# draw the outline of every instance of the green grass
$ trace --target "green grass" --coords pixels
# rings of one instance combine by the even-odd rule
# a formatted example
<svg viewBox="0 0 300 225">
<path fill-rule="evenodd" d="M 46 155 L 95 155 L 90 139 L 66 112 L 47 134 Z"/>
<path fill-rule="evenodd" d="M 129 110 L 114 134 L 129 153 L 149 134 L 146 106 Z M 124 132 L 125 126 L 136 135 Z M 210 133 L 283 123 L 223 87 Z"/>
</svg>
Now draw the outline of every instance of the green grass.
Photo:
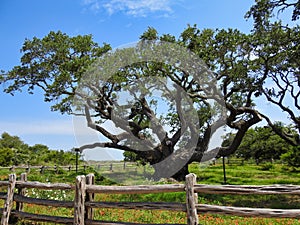
<svg viewBox="0 0 300 225">
<path fill-rule="evenodd" d="M 245 164 L 247 165 L 226 165 L 227 184 L 252 185 L 283 184 L 293 184 L 300 185 L 300 174 L 286 169 L 283 165 L 275 164 L 271 166 L 265 165 Z M 280 195 L 227 195 L 199 194 L 199 203 L 231 206 L 277 208 L 296 209 L 300 209 L 300 196 Z M 100 209 L 95 209 L 95 219 L 99 220 L 150 223 L 186 223 L 186 214 L 182 212 L 141 210 Z M 221 224 L 230 225 L 234 224 L 243 225 L 289 225 L 293 225 L 300 224 L 300 219 L 277 219 L 255 218 L 245 218 L 232 216 L 212 215 L 199 215 L 200 224 L 210 225 Z M 127 171 L 122 169 L 112 171 L 96 171 L 93 169 L 81 170 L 78 174 L 87 174 L 93 172 L 96 177 L 96 184 L 110 185 L 120 181 L 129 184 L 133 183 L 138 184 L 142 184 L 150 181 L 144 177 L 145 171 L 142 166 L 136 170 Z M 161 194 L 127 195 L 113 195 L 95 194 L 96 201 L 141 202 L 185 202 L 185 193 L 159 193 Z M 191 164 L 189 170 L 197 175 L 197 183 L 206 184 L 223 184 L 223 174 L 222 165 L 219 161 L 216 165 L 204 166 L 199 166 L 199 164 Z M 58 174 L 53 171 L 46 171 L 43 175 L 37 171 L 31 170 L 28 176 L 28 180 L 33 181 L 47 182 L 74 183 L 77 174 L 75 172 L 61 171 Z M 73 217 L 73 209 L 68 209 L 37 206 L 29 204 L 25 204 L 25 211 L 28 212 L 52 215 Z M 47 191 L 28 189 L 28 195 L 34 197 L 40 197 L 52 199 L 57 198 L 60 200 L 72 200 L 74 193 L 71 191 L 67 192 Z M 0 171 L 0 180 L 8 180 L 8 175 L 12 171 Z M 44 223 L 35 223 L 25 222 L 22 224 L 46 224 Z M 17 171 L 18 176 L 24 171 Z M 109 177 L 116 179 L 113 182 Z M 146 175 L 149 172 L 147 168 Z"/>
<path fill-rule="evenodd" d="M 85 170 L 82 169 L 77 172 L 73 171 L 68 172 L 70 171 L 59 169 L 57 173 L 53 170 L 46 170 L 42 173 L 41 174 L 39 169 L 31 169 L 29 173 L 27 173 L 27 180 L 30 181 L 36 181 L 46 183 L 65 183 L 74 184 L 76 179 L 76 176 L 81 175 L 86 175 L 92 172 L 95 176 L 95 182 L 96 184 L 107 185 L 111 185 L 116 184 L 116 183 L 106 177 L 102 175 L 97 171 L 92 168 L 88 168 Z M 13 172 L 7 169 L 1 169 L 0 172 L 0 180 L 8 180 L 8 176 L 9 174 L 14 173 L 17 175 L 17 179 L 19 178 L 21 174 L 26 172 L 25 169 L 17 169 Z"/>
<path fill-rule="evenodd" d="M 296 171 L 290 171 L 283 165 L 278 164 L 274 164 L 272 169 L 265 170 L 263 165 L 256 165 L 252 164 L 248 165 L 230 165 L 226 164 L 226 178 L 227 184 L 240 185 L 260 185 L 283 184 L 289 184 L 300 185 L 300 173 Z M 223 184 L 224 181 L 223 176 L 223 166 L 220 162 L 215 165 L 213 165 L 206 167 L 202 167 L 198 164 L 191 164 L 189 168 L 190 172 L 197 174 L 197 182 L 205 184 Z"/>
</svg>

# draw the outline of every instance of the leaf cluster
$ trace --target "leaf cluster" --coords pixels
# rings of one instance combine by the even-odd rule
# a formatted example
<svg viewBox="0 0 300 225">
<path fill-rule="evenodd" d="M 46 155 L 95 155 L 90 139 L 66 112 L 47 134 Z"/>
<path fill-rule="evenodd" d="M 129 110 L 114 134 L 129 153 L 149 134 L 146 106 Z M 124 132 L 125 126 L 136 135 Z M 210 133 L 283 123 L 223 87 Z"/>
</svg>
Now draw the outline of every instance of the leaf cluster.
<svg viewBox="0 0 300 225">
<path fill-rule="evenodd" d="M 1 75 L 0 83 L 5 82 L 9 84 L 5 91 L 7 93 L 13 94 L 17 91 L 21 91 L 25 89 L 28 93 L 33 94 L 36 87 L 41 88 L 44 92 L 44 100 L 47 102 L 57 102 L 52 106 L 52 110 L 57 110 L 63 113 L 68 113 L 71 111 L 70 104 L 70 97 L 74 95 L 76 86 L 86 69 L 95 59 L 111 49 L 109 45 L 105 43 L 103 47 L 92 41 L 92 35 L 79 35 L 75 37 L 70 37 L 60 31 L 57 32 L 51 31 L 48 35 L 42 38 L 33 37 L 32 40 L 26 39 L 21 49 L 22 56 L 21 59 L 21 65 L 16 66 L 9 71 L 5 75 Z"/>
</svg>

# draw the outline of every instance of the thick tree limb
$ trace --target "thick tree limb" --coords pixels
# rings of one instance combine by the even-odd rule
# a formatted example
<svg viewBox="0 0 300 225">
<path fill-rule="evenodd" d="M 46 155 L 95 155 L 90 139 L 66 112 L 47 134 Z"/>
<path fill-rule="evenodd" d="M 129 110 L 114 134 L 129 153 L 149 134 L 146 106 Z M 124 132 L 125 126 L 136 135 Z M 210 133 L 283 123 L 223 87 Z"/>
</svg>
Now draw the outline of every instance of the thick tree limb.
<svg viewBox="0 0 300 225">
<path fill-rule="evenodd" d="M 114 135 L 112 134 L 102 127 L 96 124 L 92 121 L 91 116 L 89 110 L 89 108 L 86 104 L 85 106 L 85 114 L 87 122 L 87 126 L 99 132 L 109 139 L 114 143 L 117 143 L 121 140 L 119 140 L 117 135 Z"/>
<path fill-rule="evenodd" d="M 121 145 L 115 143 L 107 142 L 102 142 L 104 143 L 98 142 L 100 143 L 96 143 L 84 145 L 80 147 L 79 148 L 80 152 L 84 151 L 85 149 L 102 148 L 118 149 L 119 150 L 128 151 L 136 153 L 139 153 L 140 151 L 141 150 L 136 150 L 127 146 Z"/>
<path fill-rule="evenodd" d="M 282 129 L 279 128 L 279 127 L 272 123 L 272 122 L 269 117 L 261 113 L 260 112 L 260 116 L 264 118 L 267 122 L 270 127 L 271 127 L 273 131 L 288 143 L 294 146 L 298 146 L 300 145 L 300 141 L 299 134 L 297 138 L 295 135 L 291 135 L 287 133 Z"/>
</svg>

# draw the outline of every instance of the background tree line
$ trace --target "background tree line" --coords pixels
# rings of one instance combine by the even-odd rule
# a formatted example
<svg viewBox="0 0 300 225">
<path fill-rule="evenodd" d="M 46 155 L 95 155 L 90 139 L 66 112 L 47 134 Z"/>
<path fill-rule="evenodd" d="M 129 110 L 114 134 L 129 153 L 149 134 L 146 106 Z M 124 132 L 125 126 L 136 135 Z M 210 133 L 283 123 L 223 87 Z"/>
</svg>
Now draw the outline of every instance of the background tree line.
<svg viewBox="0 0 300 225">
<path fill-rule="evenodd" d="M 13 136 L 5 132 L 1 135 L 0 142 L 0 166 L 5 167 L 5 166 L 20 165 L 57 165 L 62 166 L 66 165 L 75 164 L 75 151 L 51 150 L 48 146 L 41 144 L 36 144 L 32 146 L 25 143 L 17 136 Z"/>
<path fill-rule="evenodd" d="M 255 160 L 258 165 L 261 162 L 266 162 L 280 161 L 286 164 L 294 169 L 300 167 L 300 146 L 295 146 L 288 143 L 282 138 L 277 134 L 276 134 L 270 126 L 260 127 L 250 128 L 246 133 L 241 143 L 236 152 L 232 155 L 245 160 L 249 160 L 251 159 Z M 277 121 L 276 125 L 279 128 L 285 130 L 289 133 L 294 133 L 294 135 L 297 135 L 297 131 L 291 126 L 285 126 L 281 123 Z M 229 133 L 223 137 L 224 139 L 222 145 L 225 146 L 229 146 L 232 141 L 235 134 Z"/>
</svg>

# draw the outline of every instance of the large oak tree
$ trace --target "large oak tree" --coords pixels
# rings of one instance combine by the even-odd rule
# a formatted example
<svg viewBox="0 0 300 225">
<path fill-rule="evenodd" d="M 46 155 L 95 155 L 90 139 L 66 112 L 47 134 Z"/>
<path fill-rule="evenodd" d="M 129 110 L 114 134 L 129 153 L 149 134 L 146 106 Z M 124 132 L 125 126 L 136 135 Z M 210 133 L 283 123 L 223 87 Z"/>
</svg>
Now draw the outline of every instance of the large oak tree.
<svg viewBox="0 0 300 225">
<path fill-rule="evenodd" d="M 290 116 L 291 121 L 299 131 L 299 60 L 299 26 L 284 26 L 278 21 L 272 22 L 272 12 L 277 7 L 282 7 L 279 0 L 277 5 L 263 4 L 272 1 L 258 1 L 248 12 L 249 17 L 254 16 L 255 24 L 253 31 L 249 35 L 233 29 L 224 30 L 200 29 L 195 26 L 188 26 L 178 38 L 171 35 L 158 35 L 154 28 L 150 28 L 142 35 L 140 44 L 152 42 L 154 48 L 162 43 L 170 43 L 185 49 L 202 60 L 207 66 L 198 64 L 192 71 L 183 69 L 184 59 L 176 63 L 169 63 L 165 61 L 151 61 L 143 60 L 137 63 L 123 64 L 109 77 L 101 82 L 94 80 L 94 86 L 87 82 L 83 88 L 80 84 L 87 74 L 93 74 L 93 68 L 98 59 L 110 54 L 110 45 L 99 46 L 90 35 L 71 37 L 61 32 L 51 32 L 45 37 L 25 41 L 22 50 L 23 54 L 20 65 L 13 68 L 1 77 L 1 82 L 7 82 L 8 86 L 5 91 L 11 93 L 26 88 L 31 94 L 37 86 L 44 91 L 45 101 L 54 102 L 52 109 L 65 113 L 74 113 L 84 115 L 88 126 L 104 136 L 106 141 L 85 146 L 80 149 L 99 147 L 124 150 L 135 153 L 136 157 L 155 165 L 162 161 L 169 162 L 158 167 L 157 178 L 171 175 L 161 171 L 170 171 L 177 162 L 183 159 L 184 165 L 171 174 L 175 179 L 183 179 L 188 172 L 187 165 L 195 160 L 199 162 L 212 157 L 228 155 L 236 151 L 248 129 L 253 125 L 265 119 L 278 134 L 293 145 L 299 145 L 299 134 L 289 134 L 278 128 L 268 115 L 263 115 L 255 104 L 256 99 L 265 96 L 266 100 L 279 107 Z M 219 147 L 213 151 L 207 152 L 211 135 L 223 125 L 217 118 L 222 107 L 226 108 L 226 126 L 236 131 L 231 143 L 225 147 Z M 134 96 L 127 108 L 116 103 L 117 97 L 124 91 Z M 218 87 L 207 89 L 207 83 L 203 82 L 203 68 L 208 71 L 207 76 L 214 80 Z M 116 134 L 101 125 L 110 119 L 122 130 Z M 160 101 L 156 101 L 153 94 L 163 85 L 164 89 Z M 190 113 L 196 111 L 197 118 L 196 128 L 189 119 Z M 137 91 L 132 87 L 140 81 L 144 84 L 152 80 L 144 89 L 139 86 Z M 165 114 L 157 109 L 157 104 L 166 101 Z M 192 148 L 186 144 L 190 139 L 196 140 L 196 144 Z M 292 19 L 298 19 L 297 3 Z M 286 99 L 293 100 L 293 106 L 286 105 Z M 195 75 L 197 69 L 201 70 L 201 79 Z M 211 105 L 211 100 L 216 101 L 221 106 Z M 136 51 L 133 47 L 125 51 Z M 90 90 L 86 93 L 78 90 Z M 183 93 L 188 100 L 183 100 Z"/>
</svg>

